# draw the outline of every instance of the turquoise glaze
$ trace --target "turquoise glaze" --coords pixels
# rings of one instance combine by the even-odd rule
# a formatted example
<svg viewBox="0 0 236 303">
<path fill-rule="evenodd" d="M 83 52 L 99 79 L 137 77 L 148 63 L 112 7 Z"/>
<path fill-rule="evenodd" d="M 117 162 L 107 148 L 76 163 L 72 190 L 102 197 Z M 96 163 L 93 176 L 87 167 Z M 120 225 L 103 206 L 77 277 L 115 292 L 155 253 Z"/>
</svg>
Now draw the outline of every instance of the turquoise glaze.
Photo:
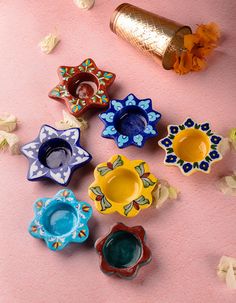
<svg viewBox="0 0 236 303">
<path fill-rule="evenodd" d="M 73 192 L 67 189 L 63 189 L 56 194 L 53 198 L 42 198 L 37 200 L 34 205 L 34 209 L 35 217 L 31 223 L 29 229 L 31 235 L 36 238 L 43 239 L 51 250 L 61 250 L 71 242 L 83 243 L 88 238 L 89 234 L 89 229 L 87 223 L 92 215 L 92 208 L 88 203 L 77 200 Z"/>
<path fill-rule="evenodd" d="M 142 246 L 140 242 L 133 234 L 126 231 L 117 231 L 109 236 L 105 243 L 103 247 L 103 253 L 106 260 L 111 266 L 118 268 L 127 268 L 136 264 L 140 257 L 142 252 Z"/>
</svg>

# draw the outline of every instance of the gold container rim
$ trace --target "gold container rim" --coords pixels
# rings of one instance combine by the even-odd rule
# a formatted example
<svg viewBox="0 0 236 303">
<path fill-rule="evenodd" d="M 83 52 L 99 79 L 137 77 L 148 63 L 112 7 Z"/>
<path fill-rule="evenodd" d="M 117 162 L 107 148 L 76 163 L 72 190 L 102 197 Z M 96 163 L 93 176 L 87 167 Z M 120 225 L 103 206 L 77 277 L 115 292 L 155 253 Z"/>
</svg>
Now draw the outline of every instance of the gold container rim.
<svg viewBox="0 0 236 303">
<path fill-rule="evenodd" d="M 125 6 L 129 6 L 131 4 L 127 3 L 123 3 L 121 4 L 116 8 L 112 14 L 111 18 L 110 19 L 110 28 L 114 33 L 116 32 L 115 29 L 116 28 L 115 25 L 119 15 L 119 13 Z"/>
</svg>

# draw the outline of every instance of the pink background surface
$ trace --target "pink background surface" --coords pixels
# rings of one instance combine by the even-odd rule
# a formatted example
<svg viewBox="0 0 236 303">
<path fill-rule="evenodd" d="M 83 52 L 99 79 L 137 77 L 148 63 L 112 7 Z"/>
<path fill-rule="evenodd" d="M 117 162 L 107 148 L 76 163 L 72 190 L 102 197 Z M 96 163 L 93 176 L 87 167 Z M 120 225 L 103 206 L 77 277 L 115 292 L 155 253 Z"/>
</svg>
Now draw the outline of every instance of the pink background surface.
<svg viewBox="0 0 236 303">
<path fill-rule="evenodd" d="M 50 197 L 62 188 L 49 182 L 27 182 L 26 177 L 28 165 L 24 157 L 1 154 L 0 159 L 1 176 L 0 181 L 1 196 L 0 217 L 0 303 L 95 302 L 99 303 L 116 302 L 140 303 L 153 302 L 170 303 L 235 302 L 235 292 L 228 290 L 223 282 L 219 281 L 216 275 L 216 267 L 222 254 L 236 257 L 235 219 L 236 209 L 235 198 L 225 196 L 216 189 L 215 181 L 221 176 L 227 174 L 235 167 L 236 157 L 231 153 L 213 167 L 211 175 L 195 174 L 188 178 L 181 175 L 178 169 L 162 165 L 164 153 L 157 145 L 157 139 L 150 140 L 142 150 L 132 147 L 119 151 L 113 141 L 101 138 L 102 122 L 97 118 L 98 111 L 87 115 L 90 127 L 82 136 L 81 144 L 93 154 L 93 163 L 77 172 L 68 187 L 74 190 L 78 198 L 91 202 L 86 191 L 93 178 L 93 168 L 99 163 L 107 160 L 111 155 L 120 152 L 132 159 L 141 158 L 149 163 L 154 174 L 159 178 L 166 179 L 181 190 L 181 198 L 157 211 L 152 207 L 133 219 L 127 219 L 117 215 L 103 216 L 94 211 L 94 216 L 91 222 L 91 239 L 84 245 L 71 245 L 62 252 L 56 253 L 49 250 L 44 243 L 31 237 L 27 231 L 28 225 L 33 217 L 32 204 L 38 197 Z M 207 121 L 211 122 L 212 129 L 225 136 L 229 128 L 235 127 L 235 72 L 236 68 L 235 43 L 235 9 L 233 0 L 166 1 L 129 1 L 135 4 L 169 18 L 191 26 L 204 22 L 215 21 L 221 26 L 223 33 L 222 44 L 209 60 L 209 68 L 204 72 L 181 77 L 170 71 L 166 71 L 139 53 L 111 32 L 108 25 L 111 13 L 121 1 L 97 0 L 93 10 L 86 12 L 81 11 L 70 1 L 22 1 L 0 1 L 0 55 L 1 111 L 15 113 L 19 119 L 18 133 L 23 144 L 35 138 L 42 123 L 52 124 L 60 119 L 63 105 L 46 97 L 48 92 L 58 81 L 56 70 L 59 65 L 77 65 L 88 57 L 92 57 L 100 68 L 116 73 L 117 78 L 110 91 L 111 97 L 122 98 L 132 91 L 140 98 L 152 97 L 154 108 L 164 115 L 159 126 L 160 137 L 165 135 L 166 124 L 180 123 L 189 115 L 200 122 Z M 108 231 L 111 225 L 119 220 L 129 225 L 141 224 L 146 228 L 148 244 L 153 252 L 153 260 L 149 265 L 142 268 L 136 280 L 128 281 L 106 276 L 99 269 L 98 258 L 93 247 L 93 241 Z M 39 51 L 37 45 L 41 38 L 56 28 L 62 40 L 53 54 L 47 56 Z"/>
</svg>

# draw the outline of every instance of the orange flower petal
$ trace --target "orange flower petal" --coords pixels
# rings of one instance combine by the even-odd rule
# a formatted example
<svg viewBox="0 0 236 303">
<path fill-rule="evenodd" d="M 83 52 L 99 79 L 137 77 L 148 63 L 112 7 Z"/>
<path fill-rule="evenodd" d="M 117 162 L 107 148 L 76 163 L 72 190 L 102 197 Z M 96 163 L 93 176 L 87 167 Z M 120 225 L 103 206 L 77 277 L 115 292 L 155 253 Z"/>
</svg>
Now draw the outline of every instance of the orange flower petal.
<svg viewBox="0 0 236 303">
<path fill-rule="evenodd" d="M 175 72 L 181 75 L 185 74 L 191 71 L 192 69 L 192 55 L 191 53 L 187 51 L 183 51 L 180 57 L 178 57 L 175 63 L 173 69 L 174 67 Z"/>
<path fill-rule="evenodd" d="M 185 35 L 184 38 L 184 46 L 187 50 L 191 51 L 195 45 L 196 46 L 199 42 L 200 38 L 197 35 L 193 34 L 187 34 L 189 35 Z"/>
<path fill-rule="evenodd" d="M 201 40 L 206 43 L 211 43 L 216 45 L 220 37 L 220 31 L 219 26 L 215 23 L 211 22 L 213 23 L 205 24 L 205 25 L 203 24 L 199 26 L 198 27 L 196 31 L 196 35 L 198 35 L 200 39 Z"/>
<path fill-rule="evenodd" d="M 206 66 L 206 64 L 205 60 L 200 58 L 196 56 L 194 56 L 192 60 L 192 71 L 199 71 L 205 68 Z"/>
</svg>

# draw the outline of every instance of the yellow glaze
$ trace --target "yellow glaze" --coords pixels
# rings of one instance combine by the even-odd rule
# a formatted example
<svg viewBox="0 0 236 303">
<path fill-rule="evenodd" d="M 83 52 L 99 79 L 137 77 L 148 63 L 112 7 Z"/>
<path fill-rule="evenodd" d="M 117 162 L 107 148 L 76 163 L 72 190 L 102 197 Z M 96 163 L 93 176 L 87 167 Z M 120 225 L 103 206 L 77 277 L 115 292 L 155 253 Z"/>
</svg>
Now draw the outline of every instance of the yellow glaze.
<svg viewBox="0 0 236 303">
<path fill-rule="evenodd" d="M 189 128 L 191 129 L 186 129 L 182 131 L 176 135 L 173 141 L 173 149 L 175 153 L 179 158 L 185 160 L 183 161 L 196 162 L 203 160 L 206 156 L 208 153 L 210 149 L 210 141 L 208 137 L 205 133 L 198 129 Z"/>
<path fill-rule="evenodd" d="M 208 122 L 199 123 L 195 122 L 192 118 L 188 117 L 182 124 L 176 125 L 169 125 L 167 128 L 168 132 L 167 136 L 158 141 L 159 145 L 165 150 L 164 164 L 170 166 L 177 166 L 185 176 L 189 176 L 197 171 L 204 173 L 210 173 L 212 164 L 222 159 L 219 146 L 222 139 L 222 137 L 212 131 Z"/>
<path fill-rule="evenodd" d="M 95 168 L 94 173 L 95 181 L 89 186 L 89 196 L 95 203 L 96 209 L 101 213 L 106 214 L 110 214 L 114 212 L 119 212 L 122 216 L 132 217 L 137 215 L 141 209 L 148 208 L 152 203 L 152 191 L 154 190 L 157 180 L 154 175 L 150 174 L 148 165 L 143 160 L 135 160 L 131 161 L 122 155 L 115 155 L 110 158 L 108 162 L 101 163 Z"/>
</svg>

